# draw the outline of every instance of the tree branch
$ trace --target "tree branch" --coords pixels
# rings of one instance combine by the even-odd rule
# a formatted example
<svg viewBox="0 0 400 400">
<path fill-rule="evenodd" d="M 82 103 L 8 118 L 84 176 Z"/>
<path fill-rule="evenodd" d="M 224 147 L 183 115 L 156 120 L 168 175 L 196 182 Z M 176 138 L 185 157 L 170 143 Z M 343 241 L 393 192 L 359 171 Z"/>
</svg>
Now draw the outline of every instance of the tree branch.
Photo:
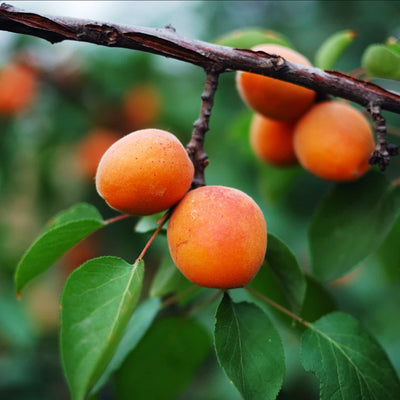
<svg viewBox="0 0 400 400">
<path fill-rule="evenodd" d="M 172 58 L 200 66 L 206 70 L 213 70 L 221 72 L 242 70 L 272 77 L 306 87 L 319 92 L 343 98 L 359 104 L 364 107 L 373 104 L 385 110 L 400 114 L 400 95 L 386 90 L 376 85 L 337 71 L 324 71 L 317 68 L 304 66 L 290 62 L 279 56 L 262 52 L 254 52 L 250 50 L 232 48 L 183 37 L 168 27 L 163 29 L 121 26 L 117 25 L 73 18 L 63 18 L 36 14 L 19 10 L 10 5 L 3 3 L 0 7 L 0 30 L 25 34 L 41 38 L 56 43 L 66 40 L 86 42 L 104 46 L 139 50 Z"/>
</svg>

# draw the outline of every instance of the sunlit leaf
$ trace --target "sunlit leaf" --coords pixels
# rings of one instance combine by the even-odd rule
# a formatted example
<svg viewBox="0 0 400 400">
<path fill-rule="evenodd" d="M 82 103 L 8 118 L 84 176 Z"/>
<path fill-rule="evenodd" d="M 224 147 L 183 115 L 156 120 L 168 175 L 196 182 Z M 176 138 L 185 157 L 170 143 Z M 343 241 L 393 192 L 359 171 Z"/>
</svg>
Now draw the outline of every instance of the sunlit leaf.
<svg viewBox="0 0 400 400">
<path fill-rule="evenodd" d="M 144 267 L 143 260 L 132 265 L 117 257 L 99 257 L 88 261 L 72 272 L 67 281 L 62 294 L 60 319 L 61 323 L 61 331 L 60 335 L 62 359 L 64 371 L 70 390 L 72 400 L 83 400 L 88 392 L 98 380 L 114 353 L 132 314 L 140 293 Z"/>
<path fill-rule="evenodd" d="M 15 284 L 17 292 L 20 292 L 27 283 L 51 267 L 55 261 L 63 255 L 68 250 L 81 240 L 106 224 L 95 207 L 83 203 L 75 206 L 57 215 L 48 225 L 45 230 L 26 252 L 19 263 L 15 275 Z"/>
</svg>

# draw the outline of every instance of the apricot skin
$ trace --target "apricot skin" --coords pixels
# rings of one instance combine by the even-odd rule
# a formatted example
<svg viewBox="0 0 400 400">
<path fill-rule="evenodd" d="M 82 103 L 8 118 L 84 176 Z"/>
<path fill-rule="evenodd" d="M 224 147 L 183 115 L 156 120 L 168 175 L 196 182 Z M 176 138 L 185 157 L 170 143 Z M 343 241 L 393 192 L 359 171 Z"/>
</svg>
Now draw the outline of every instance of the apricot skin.
<svg viewBox="0 0 400 400">
<path fill-rule="evenodd" d="M 250 108 L 266 117 L 273 119 L 287 121 L 295 120 L 305 113 L 315 100 L 315 92 L 309 89 L 273 78 L 255 74 L 249 72 L 239 71 L 236 76 L 236 82 L 239 93 L 243 100 Z M 267 53 L 279 55 L 288 60 L 306 66 L 311 66 L 311 63 L 299 53 L 291 49 L 279 45 L 269 44 L 254 46 L 252 51 L 263 51 Z"/>
<path fill-rule="evenodd" d="M 258 271 L 264 260 L 267 243 L 267 232 L 266 223 L 262 212 L 253 199 L 239 190 L 222 186 L 204 186 L 190 191 L 178 204 L 173 212 L 167 228 L 167 236 L 170 253 L 173 260 L 178 269 L 192 282 L 200 286 L 225 289 L 243 287 L 251 281 Z"/>
<path fill-rule="evenodd" d="M 374 149 L 374 140 L 370 125 L 362 113 L 347 103 L 339 101 L 325 101 L 314 106 L 297 122 L 294 132 L 294 148 L 300 164 L 308 171 L 320 178 L 332 181 L 351 181 L 360 178 L 370 168 L 369 158 Z"/>
<path fill-rule="evenodd" d="M 295 124 L 294 122 L 277 121 L 265 117 L 259 114 L 255 114 L 253 117 L 250 128 L 250 145 L 257 157 L 262 161 L 272 165 L 281 167 L 295 165 L 298 163 L 294 150 L 293 141 L 293 132 Z"/>
<path fill-rule="evenodd" d="M 118 140 L 106 151 L 100 161 L 96 175 L 96 187 L 98 192 L 111 207 L 122 212 L 138 216 L 149 215 L 168 209 L 180 200 L 190 188 L 194 173 L 194 167 L 185 149 L 179 140 L 172 134 L 166 131 L 157 129 L 143 129 L 131 133 Z"/>
</svg>

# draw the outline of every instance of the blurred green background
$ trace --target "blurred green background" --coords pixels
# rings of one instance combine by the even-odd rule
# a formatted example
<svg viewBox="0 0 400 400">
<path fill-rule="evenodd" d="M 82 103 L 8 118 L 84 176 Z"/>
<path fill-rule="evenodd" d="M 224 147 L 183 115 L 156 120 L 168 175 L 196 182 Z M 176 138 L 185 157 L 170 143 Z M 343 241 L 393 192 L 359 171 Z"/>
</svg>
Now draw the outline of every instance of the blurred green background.
<svg viewBox="0 0 400 400">
<path fill-rule="evenodd" d="M 96 157 L 93 140 L 109 145 L 111 140 L 142 127 L 157 127 L 174 133 L 186 144 L 200 109 L 200 97 L 204 83 L 204 72 L 198 67 L 162 57 L 121 49 L 102 48 L 83 43 L 63 43 L 52 45 L 42 40 L 0 31 L 0 68 L 20 59 L 34 66 L 35 86 L 33 104 L 18 113 L 0 116 L 0 398 L 14 400 L 68 399 L 68 394 L 62 373 L 58 350 L 58 303 L 63 284 L 69 272 L 88 258 L 101 255 L 116 255 L 133 262 L 149 236 L 134 233 L 135 220 L 129 219 L 108 227 L 85 241 L 61 260 L 48 272 L 31 284 L 19 302 L 13 289 L 13 273 L 18 261 L 48 220 L 56 213 L 80 201 L 86 201 L 96 206 L 106 219 L 116 215 L 95 192 L 92 167 L 86 161 Z M 348 73 L 357 69 L 367 44 L 384 42 L 388 37 L 400 37 L 400 3 L 388 1 L 219 1 L 166 2 L 11 2 L 16 6 L 30 11 L 95 19 L 113 23 L 158 27 L 172 24 L 181 35 L 212 42 L 229 31 L 254 26 L 285 34 L 296 49 L 312 60 L 321 43 L 334 32 L 344 29 L 354 29 L 358 35 L 335 68 Z M 304 270 L 308 270 L 307 226 L 318 202 L 333 185 L 307 174 L 299 167 L 281 170 L 262 164 L 253 155 L 248 142 L 248 127 L 251 115 L 236 92 L 233 73 L 226 73 L 221 77 L 205 145 L 210 161 L 206 174 L 206 183 L 237 187 L 252 196 L 262 208 L 270 231 L 286 242 L 297 256 Z M 400 310 L 399 273 L 387 267 L 380 257 L 370 257 L 344 280 L 330 284 L 328 288 L 341 309 L 359 318 L 383 345 L 398 372 L 400 372 Z M 240 398 L 211 356 L 180 399 L 236 400 Z M 287 363 L 287 376 L 279 399 L 318 399 L 317 380 L 301 371 L 297 339 L 284 334 Z M 166 249 L 165 242 L 161 237 L 148 252 L 146 267 L 149 281 Z M 400 160 L 394 159 L 386 173 L 392 180 L 399 177 Z M 400 117 L 386 112 L 388 125 L 400 127 Z M 400 90 L 392 81 L 376 80 L 379 84 L 393 90 Z M 99 398 L 111 399 L 113 395 L 111 386 Z M 201 319 L 212 318 L 212 310 L 206 310 Z M 391 136 L 392 141 L 398 143 L 396 136 Z"/>
</svg>

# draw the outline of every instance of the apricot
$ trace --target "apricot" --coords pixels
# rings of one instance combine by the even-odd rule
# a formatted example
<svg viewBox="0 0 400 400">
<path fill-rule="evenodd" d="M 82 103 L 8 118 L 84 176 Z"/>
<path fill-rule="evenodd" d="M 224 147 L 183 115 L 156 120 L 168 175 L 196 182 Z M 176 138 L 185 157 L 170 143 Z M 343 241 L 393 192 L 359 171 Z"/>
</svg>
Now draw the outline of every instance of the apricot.
<svg viewBox="0 0 400 400">
<path fill-rule="evenodd" d="M 88 132 L 78 145 L 78 153 L 79 163 L 84 176 L 91 179 L 95 177 L 98 165 L 103 155 L 112 144 L 121 138 L 120 134 L 112 130 L 103 128 L 95 128 Z"/>
<path fill-rule="evenodd" d="M 293 134 L 295 123 L 293 122 L 278 121 L 267 118 L 259 114 L 254 114 L 250 127 L 250 145 L 257 157 L 261 160 L 271 165 L 278 166 L 288 166 L 297 164 L 297 158 L 294 151 L 293 140 Z"/>
<path fill-rule="evenodd" d="M 202 186 L 191 191 L 178 203 L 171 216 L 167 230 L 167 237 L 170 254 L 176 266 L 188 280 L 200 286 L 225 289 L 242 287 L 249 283 L 256 274 L 264 260 L 267 243 L 267 227 L 262 211 L 252 198 L 237 189 L 221 186 Z"/>
<path fill-rule="evenodd" d="M 0 72 L 0 114 L 12 116 L 28 108 L 33 103 L 37 90 L 37 75 L 34 69 L 26 65 L 14 62 L 3 67 Z"/>
<path fill-rule="evenodd" d="M 123 137 L 113 144 L 104 154 L 99 163 L 95 178 L 97 191 L 109 206 L 119 211 L 138 216 L 149 215 L 168 209 L 180 200 L 190 188 L 194 173 L 194 167 L 185 149 L 177 137 L 167 131 L 156 129 L 143 129 L 131 133 Z"/>
<path fill-rule="evenodd" d="M 331 100 L 314 105 L 297 123 L 294 130 L 294 149 L 300 164 L 307 170 L 318 177 L 332 181 L 350 181 L 355 180 L 362 176 L 370 167 L 369 158 L 374 149 L 374 140 L 370 124 L 363 114 L 348 103 Z"/>
<path fill-rule="evenodd" d="M 311 106 L 315 99 L 315 92 L 309 89 L 291 83 L 268 77 L 248 72 L 239 71 L 236 76 L 236 82 L 239 93 L 244 102 L 252 109 L 268 118 L 287 121 L 296 120 Z M 257 51 L 263 51 L 267 53 L 281 56 L 289 61 L 306 66 L 311 66 L 311 63 L 303 56 L 294 50 L 279 45 L 271 44 L 264 44 L 253 47 L 252 50 Z"/>
<path fill-rule="evenodd" d="M 157 89 L 148 84 L 141 84 L 143 85 L 131 87 L 125 95 L 123 102 L 123 112 L 128 125 L 134 129 L 141 129 L 154 123 L 159 116 L 161 107 L 161 98 Z"/>
</svg>

